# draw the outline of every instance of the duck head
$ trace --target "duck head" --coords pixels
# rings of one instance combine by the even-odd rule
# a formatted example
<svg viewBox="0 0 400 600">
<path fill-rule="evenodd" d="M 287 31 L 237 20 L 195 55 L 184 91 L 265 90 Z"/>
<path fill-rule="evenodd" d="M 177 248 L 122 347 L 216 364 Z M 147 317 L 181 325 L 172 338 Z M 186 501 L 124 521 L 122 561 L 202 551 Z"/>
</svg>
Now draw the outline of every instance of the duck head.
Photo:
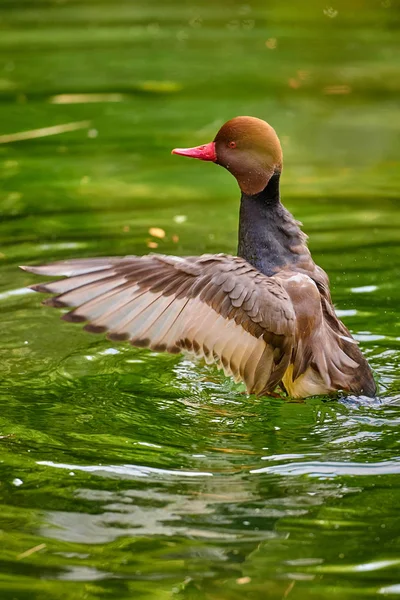
<svg viewBox="0 0 400 600">
<path fill-rule="evenodd" d="M 267 185 L 273 174 L 282 170 L 282 149 L 276 132 L 269 124 L 262 120 L 254 117 L 241 116 L 230 120 L 224 124 L 218 132 L 213 142 L 192 148 L 176 148 L 171 153 L 213 162 L 224 167 L 235 176 L 243 193 L 253 195 L 260 193 Z"/>
</svg>

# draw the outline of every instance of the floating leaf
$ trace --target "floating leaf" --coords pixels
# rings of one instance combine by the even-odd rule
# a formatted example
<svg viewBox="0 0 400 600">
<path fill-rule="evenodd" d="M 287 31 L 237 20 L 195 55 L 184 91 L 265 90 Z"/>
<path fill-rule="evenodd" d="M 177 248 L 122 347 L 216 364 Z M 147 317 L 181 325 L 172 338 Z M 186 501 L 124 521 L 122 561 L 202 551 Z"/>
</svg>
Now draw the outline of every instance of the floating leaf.
<svg viewBox="0 0 400 600">
<path fill-rule="evenodd" d="M 251 579 L 250 577 L 246 576 L 244 577 L 243 577 L 236 579 L 236 583 L 240 585 L 246 584 L 250 583 Z"/>
<path fill-rule="evenodd" d="M 162 228 L 155 227 L 151 227 L 148 232 L 151 235 L 154 237 L 162 239 L 165 238 L 166 233 L 165 232 Z"/>
</svg>

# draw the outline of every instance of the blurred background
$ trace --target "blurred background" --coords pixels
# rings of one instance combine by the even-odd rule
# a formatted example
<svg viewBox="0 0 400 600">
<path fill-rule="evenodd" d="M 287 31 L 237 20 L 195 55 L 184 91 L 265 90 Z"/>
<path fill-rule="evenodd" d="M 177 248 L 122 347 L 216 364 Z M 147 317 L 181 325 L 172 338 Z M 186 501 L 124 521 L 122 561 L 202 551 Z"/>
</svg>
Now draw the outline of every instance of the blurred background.
<svg viewBox="0 0 400 600">
<path fill-rule="evenodd" d="M 400 75 L 399 8 L 395 0 L 278 1 L 112 0 L 0 0 L 0 506 L 0 593 L 2 599 L 71 599 L 238 600 L 400 597 L 399 300 Z M 315 260 L 328 271 L 338 312 L 369 358 L 381 388 L 376 400 L 312 398 L 303 402 L 246 398 L 238 387 L 214 369 L 183 359 L 112 344 L 59 320 L 59 314 L 40 306 L 40 297 L 25 290 L 36 279 L 16 266 L 82 256 L 140 254 L 152 251 L 181 254 L 236 251 L 239 194 L 236 183 L 222 168 L 169 155 L 172 148 L 207 143 L 225 121 L 240 114 L 264 118 L 276 129 L 284 149 L 283 202 L 304 225 Z"/>
</svg>

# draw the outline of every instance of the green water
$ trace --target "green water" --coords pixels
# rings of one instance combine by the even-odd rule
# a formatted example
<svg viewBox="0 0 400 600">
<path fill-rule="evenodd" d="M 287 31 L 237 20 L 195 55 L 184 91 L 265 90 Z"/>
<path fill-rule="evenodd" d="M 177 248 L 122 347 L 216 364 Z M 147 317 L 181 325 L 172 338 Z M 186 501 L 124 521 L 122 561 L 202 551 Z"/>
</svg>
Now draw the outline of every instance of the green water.
<svg viewBox="0 0 400 600">
<path fill-rule="evenodd" d="M 400 598 L 400 314 L 399 107 L 400 79 L 399 12 L 394 0 L 335 0 L 334 4 L 322 2 L 238 1 L 0 0 L 0 136 L 89 120 L 86 129 L 0 145 L 0 404 L 0 598 L 7 600 L 40 599 L 277 600 Z M 238 387 L 214 369 L 180 357 L 155 354 L 85 334 L 79 327 L 59 321 L 58 312 L 40 306 L 40 297 L 24 288 L 38 279 L 17 269 L 17 265 L 75 257 L 147 253 L 151 241 L 164 253 L 235 252 L 239 190 L 229 174 L 213 165 L 170 156 L 170 148 L 208 142 L 225 120 L 241 113 L 259 116 L 274 124 L 282 140 L 286 160 L 281 190 L 286 205 L 304 224 L 315 260 L 329 272 L 336 307 L 368 357 L 381 385 L 378 400 L 313 398 L 302 402 L 247 398 Z M 165 239 L 151 238 L 149 227 L 163 228 Z"/>
</svg>

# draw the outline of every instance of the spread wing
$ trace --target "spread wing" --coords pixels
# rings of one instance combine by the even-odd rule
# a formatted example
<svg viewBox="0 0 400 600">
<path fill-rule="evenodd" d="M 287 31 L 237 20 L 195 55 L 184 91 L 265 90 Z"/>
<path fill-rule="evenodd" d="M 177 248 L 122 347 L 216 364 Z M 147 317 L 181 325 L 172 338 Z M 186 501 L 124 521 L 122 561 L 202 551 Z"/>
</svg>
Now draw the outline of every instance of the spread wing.
<svg viewBox="0 0 400 600">
<path fill-rule="evenodd" d="M 63 261 L 39 267 L 21 267 L 28 271 L 42 275 L 66 277 L 59 280 L 31 286 L 34 290 L 56 295 L 43 303 L 51 306 L 72 308 L 62 319 L 74 322 L 87 322 L 84 329 L 97 333 L 107 332 L 109 340 L 129 340 L 132 345 L 176 353 L 186 350 L 210 363 L 214 362 L 235 380 L 244 382 L 249 393 L 264 394 L 273 390 L 282 378 L 291 358 L 295 331 L 295 316 L 291 300 L 279 280 L 264 276 L 243 259 L 222 254 L 182 258 L 154 254 L 138 257 L 134 256 Z"/>
</svg>

